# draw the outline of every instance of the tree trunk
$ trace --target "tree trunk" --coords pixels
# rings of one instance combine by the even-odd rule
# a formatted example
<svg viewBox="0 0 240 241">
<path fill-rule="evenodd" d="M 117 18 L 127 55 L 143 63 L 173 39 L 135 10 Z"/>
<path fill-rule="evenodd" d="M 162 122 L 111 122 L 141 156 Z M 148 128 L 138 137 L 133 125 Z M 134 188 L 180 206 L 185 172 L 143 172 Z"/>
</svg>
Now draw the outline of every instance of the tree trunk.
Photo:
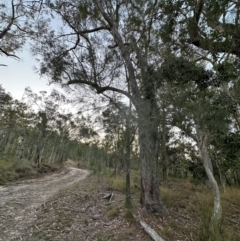
<svg viewBox="0 0 240 241">
<path fill-rule="evenodd" d="M 218 158 L 216 155 L 215 163 L 216 161 L 216 165 L 218 169 L 220 180 L 221 183 L 224 191 L 225 193 L 226 187 L 226 180 L 222 174 L 222 172 L 219 165 L 218 159 L 216 158 Z"/>
<path fill-rule="evenodd" d="M 141 166 L 141 204 L 145 207 L 148 212 L 155 213 L 155 212 L 160 213 L 164 215 L 168 213 L 168 211 L 164 205 L 160 197 L 159 181 L 158 174 L 158 155 L 159 153 L 158 128 L 156 124 L 156 116 L 151 117 L 148 107 L 147 109 L 143 116 L 142 114 L 143 112 L 137 113 L 139 114 L 138 118 L 139 124 L 139 142 L 140 146 Z"/>
<path fill-rule="evenodd" d="M 157 164 L 158 160 L 158 149 L 159 149 L 157 121 L 158 117 L 157 112 L 157 104 L 156 104 L 154 80 L 149 80 L 148 65 L 146 55 L 143 56 L 143 51 L 137 45 L 133 37 L 132 38 L 132 43 L 135 49 L 138 59 L 140 65 L 142 85 L 143 88 L 141 92 L 139 86 L 135 73 L 135 69 L 133 65 L 129 51 L 125 46 L 123 39 L 118 30 L 118 26 L 113 22 L 111 22 L 111 32 L 114 39 L 120 50 L 122 56 L 125 62 L 128 75 L 128 80 L 131 92 L 131 99 L 137 111 L 138 117 L 138 125 L 141 162 L 141 202 L 148 212 L 158 212 L 166 215 L 168 212 L 161 199 L 160 194 L 158 176 L 158 168 Z M 104 14 L 105 18 L 110 21 L 104 12 L 103 8 L 99 3 L 99 7 Z"/>
<path fill-rule="evenodd" d="M 203 131 L 198 127 L 197 126 L 198 144 L 197 142 L 199 150 L 207 176 L 211 184 L 214 195 L 214 211 L 213 215 L 212 220 L 215 224 L 219 224 L 221 220 L 222 214 L 221 200 L 219 188 L 216 180 L 213 174 L 212 167 L 212 163 L 208 150 L 208 134 Z"/>
<path fill-rule="evenodd" d="M 163 166 L 162 171 L 162 181 L 167 181 L 168 180 L 168 176 L 167 167 L 165 166 Z"/>
<path fill-rule="evenodd" d="M 37 153 L 36 157 L 35 162 L 38 168 L 40 168 L 40 165 L 43 153 L 44 149 L 44 147 L 37 147 Z"/>
<path fill-rule="evenodd" d="M 126 192 L 125 203 L 125 207 L 129 209 L 132 208 L 131 196 L 130 181 L 130 149 L 131 145 L 130 140 L 130 131 L 128 127 L 126 130 L 125 151 L 126 151 L 125 155 L 125 159 L 126 177 Z"/>
<path fill-rule="evenodd" d="M 131 100 L 129 106 L 129 112 L 127 116 L 126 114 L 126 121 L 125 140 L 125 160 L 126 178 L 126 189 L 125 206 L 126 208 L 131 209 L 132 207 L 131 197 L 130 176 L 130 171 L 131 153 L 131 143 L 132 145 L 131 138 L 130 122 L 131 112 Z M 130 89 L 129 86 L 128 88 Z M 129 91 L 130 93 L 130 90 Z"/>
<path fill-rule="evenodd" d="M 162 127 L 161 134 L 161 155 L 162 173 L 162 179 L 163 181 L 167 181 L 168 177 L 168 159 L 166 145 L 166 137 L 167 133 L 166 126 L 166 113 L 164 109 L 164 107 L 161 113 L 162 113 L 161 120 L 162 118 L 161 127 Z"/>
<path fill-rule="evenodd" d="M 158 144 L 156 138 L 156 132 L 146 130 L 142 130 L 142 128 L 139 128 L 139 140 L 140 144 L 141 162 L 141 203 L 148 211 L 153 213 L 158 212 L 158 213 L 167 214 L 168 212 L 162 201 L 160 197 L 159 183 L 158 176 L 157 160 L 156 151 Z"/>
</svg>

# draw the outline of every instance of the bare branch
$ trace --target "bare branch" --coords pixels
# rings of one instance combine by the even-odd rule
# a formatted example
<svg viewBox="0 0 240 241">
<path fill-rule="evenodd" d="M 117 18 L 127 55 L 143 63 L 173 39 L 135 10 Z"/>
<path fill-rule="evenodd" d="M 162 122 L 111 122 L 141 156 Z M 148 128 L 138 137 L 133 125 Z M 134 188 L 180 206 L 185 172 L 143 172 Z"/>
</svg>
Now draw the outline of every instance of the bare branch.
<svg viewBox="0 0 240 241">
<path fill-rule="evenodd" d="M 88 29 L 77 32 L 82 35 L 83 34 L 96 32 L 102 30 L 106 30 L 110 31 L 110 28 L 102 26 L 92 29 L 86 30 Z"/>
<path fill-rule="evenodd" d="M 117 92 L 126 96 L 129 98 L 131 98 L 130 94 L 126 91 L 113 87 L 109 86 L 106 86 L 102 87 L 97 84 L 94 82 L 93 82 L 77 79 L 73 80 L 68 81 L 67 85 L 80 84 L 84 84 L 90 86 L 95 89 L 98 94 L 101 94 L 105 92 L 106 91 L 112 91 Z"/>
<path fill-rule="evenodd" d="M 199 20 L 200 20 L 200 16 L 202 12 L 204 4 L 204 0 L 199 0 L 196 5 L 195 9 L 194 10 L 194 17 L 197 24 L 198 24 Z"/>
<path fill-rule="evenodd" d="M 9 57 L 13 57 L 17 59 L 21 59 L 19 57 L 13 54 L 10 54 L 4 50 L 0 47 L 0 52 L 1 52 L 7 56 Z"/>
</svg>

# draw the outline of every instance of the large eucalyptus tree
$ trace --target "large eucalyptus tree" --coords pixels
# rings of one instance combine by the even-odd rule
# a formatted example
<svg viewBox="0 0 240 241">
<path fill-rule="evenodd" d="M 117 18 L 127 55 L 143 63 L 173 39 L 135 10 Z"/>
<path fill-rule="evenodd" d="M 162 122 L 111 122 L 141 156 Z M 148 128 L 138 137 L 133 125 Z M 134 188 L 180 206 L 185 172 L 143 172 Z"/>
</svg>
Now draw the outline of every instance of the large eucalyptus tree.
<svg viewBox="0 0 240 241">
<path fill-rule="evenodd" d="M 138 116 L 139 138 L 141 157 L 141 203 L 150 212 L 168 213 L 162 202 L 159 191 L 158 172 L 157 163 L 159 150 L 158 119 L 159 110 L 156 101 L 155 90 L 155 80 L 153 63 L 156 67 L 161 60 L 156 50 L 160 49 L 161 43 L 159 36 L 161 1 L 156 0 L 152 1 L 136 0 L 129 1 L 119 0 L 114 1 L 110 0 L 102 1 L 92 0 L 60 0 L 56 1 L 47 1 L 45 6 L 57 20 L 52 24 L 59 26 L 50 31 L 41 39 L 41 43 L 38 47 L 34 46 L 35 53 L 42 55 L 40 73 L 49 77 L 50 81 L 74 88 L 85 90 L 98 94 L 110 95 L 117 93 L 130 98 L 136 110 Z M 130 91 L 126 88 L 129 83 Z"/>
</svg>

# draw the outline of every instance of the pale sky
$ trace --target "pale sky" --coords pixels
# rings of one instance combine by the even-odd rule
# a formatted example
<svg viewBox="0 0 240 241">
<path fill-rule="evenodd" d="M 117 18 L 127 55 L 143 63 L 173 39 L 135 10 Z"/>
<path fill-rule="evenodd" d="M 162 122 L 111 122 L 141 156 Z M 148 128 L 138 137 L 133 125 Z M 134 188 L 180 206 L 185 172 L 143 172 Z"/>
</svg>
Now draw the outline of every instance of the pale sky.
<svg viewBox="0 0 240 241">
<path fill-rule="evenodd" d="M 48 86 L 46 79 L 40 77 L 34 68 L 37 66 L 37 62 L 34 58 L 30 51 L 25 47 L 23 51 L 17 53 L 17 56 L 20 57 L 20 61 L 15 59 L 3 56 L 0 56 L 0 64 L 4 64 L 8 67 L 0 67 L 0 83 L 6 91 L 11 93 L 14 98 L 21 99 L 23 95 L 25 88 L 29 86 L 35 93 L 37 93 L 42 90 L 46 90 L 50 91 L 55 86 Z"/>
</svg>

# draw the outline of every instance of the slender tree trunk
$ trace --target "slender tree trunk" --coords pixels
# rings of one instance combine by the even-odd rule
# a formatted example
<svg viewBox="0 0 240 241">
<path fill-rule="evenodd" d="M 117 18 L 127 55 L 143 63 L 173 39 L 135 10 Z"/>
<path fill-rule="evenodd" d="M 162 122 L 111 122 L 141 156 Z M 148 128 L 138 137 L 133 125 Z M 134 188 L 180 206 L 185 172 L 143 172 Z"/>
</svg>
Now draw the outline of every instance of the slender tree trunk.
<svg viewBox="0 0 240 241">
<path fill-rule="evenodd" d="M 52 163 L 54 163 L 56 158 L 57 152 L 57 150 L 55 150 L 52 158 Z"/>
<path fill-rule="evenodd" d="M 48 164 L 50 164 L 52 159 L 55 147 L 54 145 L 53 147 L 48 161 Z"/>
<path fill-rule="evenodd" d="M 33 150 L 31 154 L 31 157 L 30 161 L 33 162 L 35 161 L 35 157 L 37 149 L 37 146 L 35 145 L 33 145 Z"/>
<path fill-rule="evenodd" d="M 40 166 L 41 160 L 43 155 L 44 147 L 39 147 L 41 148 L 37 147 L 37 154 L 35 162 L 36 163 L 38 168 L 40 168 Z"/>
<path fill-rule="evenodd" d="M 40 154 L 38 166 L 39 168 L 42 160 L 42 159 L 44 151 L 44 147 L 42 147 Z"/>
<path fill-rule="evenodd" d="M 11 133 L 10 132 L 8 139 L 7 139 L 4 151 L 4 154 L 8 154 L 13 152 L 14 144 L 14 142 L 12 143 L 13 134 Z M 10 148 L 10 152 L 9 150 Z"/>
<path fill-rule="evenodd" d="M 226 187 L 226 180 L 222 174 L 219 164 L 219 162 L 217 158 L 218 158 L 216 154 L 216 160 L 215 158 L 216 165 L 218 169 L 220 180 L 221 183 L 224 191 L 225 193 Z"/>
<path fill-rule="evenodd" d="M 130 102 L 129 109 L 129 113 L 126 117 L 126 123 L 125 140 L 125 159 L 126 177 L 126 189 L 125 206 L 126 208 L 130 209 L 132 208 L 131 195 L 131 190 L 130 185 L 131 187 L 130 178 L 130 170 L 131 152 L 131 143 L 130 122 L 129 124 L 131 113 L 131 100 Z"/>
<path fill-rule="evenodd" d="M 168 179 L 168 174 L 167 167 L 165 166 L 163 166 L 162 171 L 162 179 L 163 181 L 167 181 Z"/>
<path fill-rule="evenodd" d="M 162 179 L 163 181 L 167 181 L 168 177 L 168 160 L 166 146 L 166 113 L 163 107 L 162 114 L 162 119 L 161 126 L 162 124 L 161 146 L 161 154 L 162 172 Z"/>
<path fill-rule="evenodd" d="M 238 186 L 239 186 L 240 182 L 240 172 L 237 170 L 235 170 L 233 174 L 234 174 L 234 178 L 233 176 L 234 180 L 234 184 Z"/>
<path fill-rule="evenodd" d="M 55 149 L 58 149 L 54 147 L 58 146 L 57 145 L 57 139 L 59 138 L 56 137 L 55 141 L 54 141 L 51 153 L 49 159 L 48 164 L 49 162 L 49 164 L 53 162 L 53 160 L 52 162 L 53 156 L 55 156 Z"/>
<path fill-rule="evenodd" d="M 212 166 L 212 162 L 208 151 L 208 134 L 203 131 L 198 127 L 197 127 L 198 145 L 199 150 L 201 158 L 202 158 L 204 167 L 208 178 L 211 184 L 214 195 L 214 211 L 212 219 L 215 224 L 219 224 L 221 220 L 222 214 L 222 210 L 220 193 L 218 185 L 216 180 L 213 174 Z"/>
<path fill-rule="evenodd" d="M 65 140 L 62 145 L 62 149 L 61 160 L 60 160 L 62 163 L 66 161 L 67 159 L 67 158 L 66 154 L 68 149 L 69 144 L 69 140 L 66 145 Z"/>
<path fill-rule="evenodd" d="M 131 207 L 132 209 L 131 195 L 131 191 L 130 184 L 131 186 L 130 177 L 130 147 L 131 147 L 129 135 L 130 135 L 129 130 L 127 130 L 125 131 L 129 133 L 126 134 L 125 151 L 126 151 L 125 155 L 125 159 L 126 177 L 126 192 L 125 203 L 125 207 L 130 209 Z"/>
</svg>

